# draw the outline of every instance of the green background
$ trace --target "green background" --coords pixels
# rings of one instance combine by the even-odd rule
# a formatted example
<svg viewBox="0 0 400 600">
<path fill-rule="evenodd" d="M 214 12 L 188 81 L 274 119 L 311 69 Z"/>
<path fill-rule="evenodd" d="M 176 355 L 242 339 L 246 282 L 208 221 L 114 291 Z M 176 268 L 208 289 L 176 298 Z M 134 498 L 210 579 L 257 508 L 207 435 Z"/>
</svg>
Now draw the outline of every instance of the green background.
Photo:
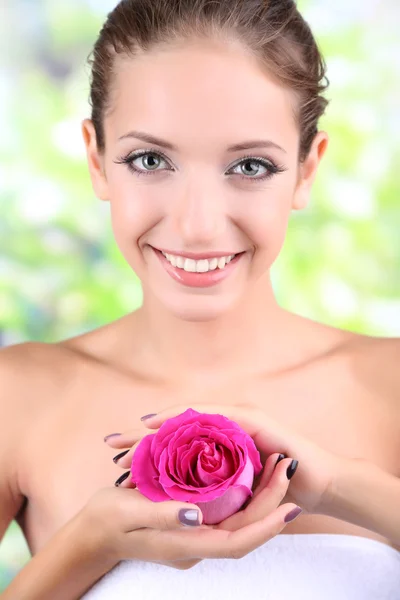
<svg viewBox="0 0 400 600">
<path fill-rule="evenodd" d="M 90 182 L 80 124 L 89 113 L 88 67 L 84 64 L 108 11 L 115 7 L 115 2 L 80 0 L 66 2 L 9 0 L 2 8 L 5 17 L 0 24 L 0 129 L 0 343 L 4 346 L 29 340 L 55 341 L 99 326 L 139 307 L 142 299 L 139 281 L 120 255 L 112 236 L 108 205 L 95 198 Z M 332 101 L 319 126 L 330 134 L 330 144 L 319 170 L 310 207 L 301 213 L 294 213 L 289 228 L 287 241 L 273 271 L 275 289 L 281 304 L 293 311 L 317 320 L 367 334 L 391 336 L 400 334 L 399 268 L 400 252 L 400 120 L 399 35 L 400 11 L 397 0 L 350 2 L 342 0 L 304 0 L 297 3 L 312 28 L 328 65 L 329 89 L 326 95 Z M 19 527 L 13 522 L 0 546 L 0 592 L 30 557 Z"/>
</svg>

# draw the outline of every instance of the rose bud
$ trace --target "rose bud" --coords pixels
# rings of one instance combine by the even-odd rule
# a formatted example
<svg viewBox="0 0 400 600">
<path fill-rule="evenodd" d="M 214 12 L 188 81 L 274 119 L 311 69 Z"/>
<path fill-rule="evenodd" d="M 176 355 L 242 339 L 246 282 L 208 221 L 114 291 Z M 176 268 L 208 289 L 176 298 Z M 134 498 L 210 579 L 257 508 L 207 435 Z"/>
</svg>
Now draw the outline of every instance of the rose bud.
<svg viewBox="0 0 400 600">
<path fill-rule="evenodd" d="M 131 470 L 131 477 L 137 488 L 143 495 L 155 502 L 174 500 L 195 503 L 203 512 L 203 524 L 216 524 L 236 513 L 253 494 L 252 489 L 254 477 L 261 472 L 262 466 L 259 453 L 252 438 L 238 424 L 222 415 L 201 413 L 189 408 L 183 413 L 164 422 L 156 433 L 144 437 L 138 445 L 132 459 Z"/>
</svg>

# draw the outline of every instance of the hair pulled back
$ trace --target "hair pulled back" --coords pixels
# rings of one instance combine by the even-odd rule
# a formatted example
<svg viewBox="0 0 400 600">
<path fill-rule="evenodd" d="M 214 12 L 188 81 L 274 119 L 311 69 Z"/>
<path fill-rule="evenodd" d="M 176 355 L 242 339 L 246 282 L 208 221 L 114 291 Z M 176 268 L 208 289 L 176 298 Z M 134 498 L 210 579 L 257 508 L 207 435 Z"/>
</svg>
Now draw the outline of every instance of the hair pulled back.
<svg viewBox="0 0 400 600">
<path fill-rule="evenodd" d="M 91 118 L 96 132 L 97 148 L 102 155 L 105 150 L 104 118 L 113 110 L 113 87 L 119 59 L 130 58 L 163 45 L 170 46 L 193 38 L 240 42 L 243 48 L 258 60 L 271 77 L 294 93 L 295 103 L 294 115 L 300 134 L 299 161 L 305 161 L 317 132 L 319 119 L 324 113 L 329 101 L 321 95 L 330 84 L 326 74 L 326 65 L 309 26 L 299 12 L 294 0 L 123 0 L 109 13 L 87 62 L 91 67 L 91 82 L 89 103 L 92 108 Z"/>
</svg>

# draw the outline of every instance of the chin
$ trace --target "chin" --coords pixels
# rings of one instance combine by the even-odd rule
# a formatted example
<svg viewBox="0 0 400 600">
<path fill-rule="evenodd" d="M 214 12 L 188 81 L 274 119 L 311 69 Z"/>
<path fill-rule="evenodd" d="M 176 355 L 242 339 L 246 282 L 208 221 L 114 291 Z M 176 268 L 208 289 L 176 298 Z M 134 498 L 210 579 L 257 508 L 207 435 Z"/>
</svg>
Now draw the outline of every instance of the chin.
<svg viewBox="0 0 400 600">
<path fill-rule="evenodd" d="M 238 299 L 231 294 L 192 296 L 169 298 L 164 295 L 158 299 L 162 304 L 167 312 L 173 315 L 178 319 L 189 322 L 208 322 L 217 320 L 230 312 L 237 306 Z"/>
</svg>

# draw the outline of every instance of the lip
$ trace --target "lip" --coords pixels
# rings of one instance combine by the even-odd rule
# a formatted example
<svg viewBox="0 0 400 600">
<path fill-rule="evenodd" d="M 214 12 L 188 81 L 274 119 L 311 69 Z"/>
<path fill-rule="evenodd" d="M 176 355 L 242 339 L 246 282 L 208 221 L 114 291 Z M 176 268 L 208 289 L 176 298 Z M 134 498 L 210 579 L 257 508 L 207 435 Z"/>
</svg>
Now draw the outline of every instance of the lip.
<svg viewBox="0 0 400 600">
<path fill-rule="evenodd" d="M 214 251 L 197 253 L 189 252 L 177 252 L 169 249 L 159 248 L 152 246 L 154 249 L 167 254 L 171 254 L 175 256 L 179 256 L 196 260 L 201 260 L 214 258 L 218 258 L 226 256 L 229 256 L 242 253 L 243 251 L 236 252 L 228 251 L 224 252 L 218 251 L 212 252 Z"/>
<path fill-rule="evenodd" d="M 217 269 L 205 273 L 189 272 L 173 266 L 162 253 L 163 252 L 153 247 L 152 247 L 166 272 L 176 281 L 182 285 L 189 287 L 200 288 L 207 288 L 215 285 L 221 282 L 231 275 L 236 268 L 238 263 L 242 258 L 245 252 L 240 253 L 233 259 L 222 269 L 217 268 Z"/>
</svg>

